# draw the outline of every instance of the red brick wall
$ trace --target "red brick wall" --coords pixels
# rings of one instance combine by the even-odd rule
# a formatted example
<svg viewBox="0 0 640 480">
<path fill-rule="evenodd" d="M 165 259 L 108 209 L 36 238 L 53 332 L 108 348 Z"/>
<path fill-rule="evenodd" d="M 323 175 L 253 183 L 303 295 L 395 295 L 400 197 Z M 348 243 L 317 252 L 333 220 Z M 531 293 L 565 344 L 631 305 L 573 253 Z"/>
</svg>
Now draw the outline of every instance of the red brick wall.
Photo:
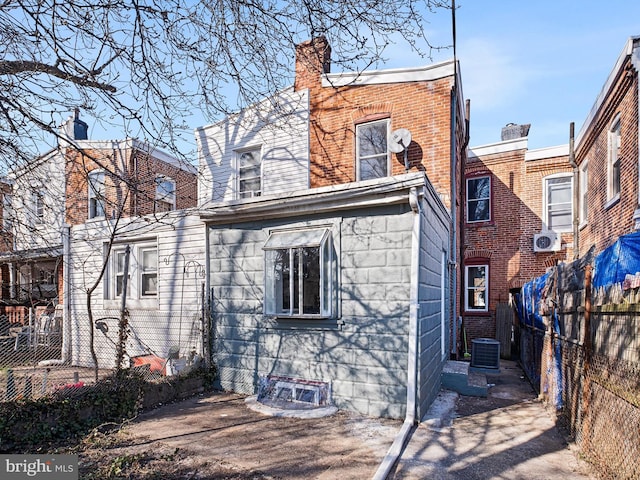
<svg viewBox="0 0 640 480">
<path fill-rule="evenodd" d="M 638 73 L 628 64 L 616 79 L 606 100 L 601 106 L 582 139 L 576 153 L 576 161 L 580 164 L 588 160 L 588 212 L 587 223 L 580 231 L 580 251 L 583 255 L 592 245 L 596 245 L 596 252 L 603 250 L 619 236 L 632 232 L 634 227 L 633 214 L 638 205 Z M 619 113 L 621 122 L 621 170 L 620 201 L 606 208 L 608 202 L 607 195 L 608 133 L 614 119 Z"/>
<path fill-rule="evenodd" d="M 341 87 L 321 87 L 320 72 L 327 69 L 318 64 L 327 61 L 323 57 L 314 63 L 300 59 L 305 52 L 313 54 L 326 51 L 318 47 L 312 50 L 308 45 L 297 50 L 298 58 L 296 65 L 296 89 L 310 88 L 310 183 L 312 188 L 322 186 L 356 181 L 355 147 L 355 127 L 357 123 L 370 119 L 391 118 L 391 130 L 406 128 L 412 133 L 412 142 L 408 151 L 408 158 L 413 172 L 417 169 L 425 172 L 448 206 L 450 202 L 451 113 L 450 108 L 453 76 L 432 81 L 374 85 L 353 85 Z M 404 154 L 392 154 L 392 175 L 405 173 Z"/>
<path fill-rule="evenodd" d="M 484 258 L 489 267 L 489 305 L 487 313 L 463 313 L 469 349 L 473 339 L 481 337 L 495 338 L 495 314 L 498 303 L 509 302 L 509 289 L 520 287 L 526 282 L 544 273 L 549 266 L 573 257 L 570 246 L 572 234 L 563 234 L 563 248 L 560 252 L 538 253 L 533 252 L 533 236 L 542 230 L 543 179 L 546 175 L 571 171 L 567 156 L 524 162 L 525 150 L 521 149 L 469 159 L 465 170 L 466 178 L 490 174 L 492 213 L 490 222 L 465 224 L 465 259 Z M 464 285 L 464 269 L 460 284 Z"/>
<path fill-rule="evenodd" d="M 108 172 L 105 176 L 106 192 L 106 216 L 118 215 L 119 205 L 122 205 L 122 216 L 143 215 L 153 213 L 156 186 L 155 179 L 157 175 L 165 175 L 176 181 L 176 209 L 189 208 L 197 205 L 197 189 L 196 174 L 187 172 L 172 165 L 134 149 L 126 149 L 123 154 L 124 160 L 114 159 L 112 150 L 87 149 L 80 153 L 76 151 L 68 151 L 66 158 L 66 173 L 67 177 L 66 196 L 66 222 L 72 225 L 84 223 L 88 217 L 88 173 L 96 169 L 103 169 Z"/>
</svg>

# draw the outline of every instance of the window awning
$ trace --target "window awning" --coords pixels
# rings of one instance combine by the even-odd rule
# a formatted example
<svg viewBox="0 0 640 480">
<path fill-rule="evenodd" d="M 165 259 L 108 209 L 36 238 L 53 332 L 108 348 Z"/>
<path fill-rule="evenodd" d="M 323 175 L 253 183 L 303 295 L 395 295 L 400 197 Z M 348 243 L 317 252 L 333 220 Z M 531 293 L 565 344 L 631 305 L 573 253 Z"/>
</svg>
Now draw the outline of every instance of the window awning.
<svg viewBox="0 0 640 480">
<path fill-rule="evenodd" d="M 275 232 L 271 233 L 262 250 L 272 250 L 288 248 L 305 247 L 318 247 L 323 243 L 329 234 L 329 228 L 321 228 L 317 229 L 312 229 Z"/>
</svg>

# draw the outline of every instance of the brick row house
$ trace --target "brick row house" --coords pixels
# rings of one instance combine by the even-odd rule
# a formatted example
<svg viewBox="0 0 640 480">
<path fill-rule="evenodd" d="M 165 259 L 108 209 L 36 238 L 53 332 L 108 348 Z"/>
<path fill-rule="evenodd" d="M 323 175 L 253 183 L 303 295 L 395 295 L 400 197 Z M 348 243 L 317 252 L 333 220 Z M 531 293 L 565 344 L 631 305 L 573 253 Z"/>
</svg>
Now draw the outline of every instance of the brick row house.
<svg viewBox="0 0 640 480">
<path fill-rule="evenodd" d="M 465 292 L 461 310 L 468 340 L 481 337 L 496 338 L 497 313 L 526 282 L 544 273 L 549 267 L 583 256 L 594 246 L 595 253 L 602 251 L 622 235 L 638 230 L 640 223 L 638 168 L 639 156 L 638 56 L 640 39 L 631 36 L 618 58 L 590 112 L 575 138 L 574 162 L 570 157 L 569 144 L 530 151 L 526 145 L 529 126 L 509 124 L 504 128 L 502 142 L 470 148 L 465 169 L 465 221 L 460 226 L 464 240 L 464 278 L 461 286 Z M 567 140 L 571 134 L 567 124 Z"/>
</svg>

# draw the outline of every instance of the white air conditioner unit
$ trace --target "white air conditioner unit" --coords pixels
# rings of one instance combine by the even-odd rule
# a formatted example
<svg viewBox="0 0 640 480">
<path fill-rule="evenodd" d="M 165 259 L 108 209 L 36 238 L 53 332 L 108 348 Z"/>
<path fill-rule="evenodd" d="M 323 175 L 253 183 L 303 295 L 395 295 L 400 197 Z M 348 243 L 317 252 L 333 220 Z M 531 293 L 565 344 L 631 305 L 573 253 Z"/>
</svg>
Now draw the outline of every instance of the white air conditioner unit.
<svg viewBox="0 0 640 480">
<path fill-rule="evenodd" d="M 556 233 L 552 232 L 545 232 L 543 233 L 535 234 L 533 239 L 534 245 L 534 252 L 548 252 L 557 251 L 561 250 L 561 240 L 560 236 Z"/>
</svg>

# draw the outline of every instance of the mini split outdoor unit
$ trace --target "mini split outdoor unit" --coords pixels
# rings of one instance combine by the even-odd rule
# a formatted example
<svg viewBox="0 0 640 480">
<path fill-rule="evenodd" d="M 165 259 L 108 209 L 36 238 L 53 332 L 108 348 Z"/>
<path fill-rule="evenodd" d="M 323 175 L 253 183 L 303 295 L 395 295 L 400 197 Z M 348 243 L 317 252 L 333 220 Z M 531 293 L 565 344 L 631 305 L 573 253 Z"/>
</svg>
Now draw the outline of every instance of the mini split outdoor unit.
<svg viewBox="0 0 640 480">
<path fill-rule="evenodd" d="M 471 367 L 475 368 L 492 369 L 499 370 L 500 354 L 500 342 L 496 340 L 487 338 L 481 338 L 472 340 Z"/>
<path fill-rule="evenodd" d="M 557 251 L 561 250 L 561 238 L 557 233 L 553 232 L 542 232 L 538 234 L 535 234 L 533 239 L 534 245 L 534 252 L 548 252 Z"/>
</svg>

